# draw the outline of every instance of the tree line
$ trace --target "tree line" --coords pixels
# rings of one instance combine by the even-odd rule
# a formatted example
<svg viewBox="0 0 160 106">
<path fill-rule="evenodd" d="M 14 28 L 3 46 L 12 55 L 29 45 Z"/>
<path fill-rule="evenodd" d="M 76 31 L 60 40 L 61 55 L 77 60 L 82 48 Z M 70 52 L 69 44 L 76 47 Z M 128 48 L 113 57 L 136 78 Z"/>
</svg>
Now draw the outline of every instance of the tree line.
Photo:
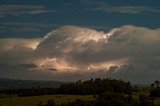
<svg viewBox="0 0 160 106">
<path fill-rule="evenodd" d="M 155 105 L 154 100 L 158 97 L 160 97 L 160 88 L 159 86 L 160 82 L 158 81 L 154 81 L 156 82 L 152 83 L 149 91 L 149 95 L 141 94 L 137 96 L 137 98 L 134 97 L 134 93 L 139 92 L 139 89 L 140 88 L 131 86 L 130 82 L 126 82 L 122 80 L 113 79 L 109 78 L 102 79 L 98 78 L 94 79 L 92 79 L 85 81 L 78 80 L 77 82 L 73 83 L 63 84 L 58 88 L 40 88 L 40 87 L 28 89 L 7 90 L 0 91 L 0 94 L 14 95 L 15 94 L 18 96 L 22 97 L 23 96 L 35 96 L 42 95 L 61 94 L 80 95 L 93 95 L 94 100 L 90 101 L 85 101 L 78 99 L 72 102 L 64 103 L 59 106 L 156 106 L 156 103 Z M 45 104 L 41 102 L 38 103 L 37 106 L 57 106 L 56 101 L 55 103 L 54 99 L 50 99 Z"/>
<path fill-rule="evenodd" d="M 107 91 L 107 92 L 124 93 L 129 94 L 133 91 L 133 87 L 131 86 L 130 82 L 125 82 L 121 80 L 119 80 L 108 78 L 103 79 L 97 78 L 95 79 L 91 79 L 87 81 L 81 82 L 81 80 L 80 80 L 75 83 L 66 84 L 62 84 L 56 91 L 57 94 L 66 94 L 79 95 L 83 95 L 98 94 L 103 93 Z"/>
</svg>

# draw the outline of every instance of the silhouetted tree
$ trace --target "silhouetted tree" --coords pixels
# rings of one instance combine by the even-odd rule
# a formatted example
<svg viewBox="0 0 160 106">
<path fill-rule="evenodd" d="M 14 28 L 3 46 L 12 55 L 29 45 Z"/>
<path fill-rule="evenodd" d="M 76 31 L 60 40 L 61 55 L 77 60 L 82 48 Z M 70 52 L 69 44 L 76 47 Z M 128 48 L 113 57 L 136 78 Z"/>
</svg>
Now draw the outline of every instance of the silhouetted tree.
<svg viewBox="0 0 160 106">
<path fill-rule="evenodd" d="M 160 83 L 158 80 L 157 81 L 156 79 L 155 84 L 158 88 Z"/>
<path fill-rule="evenodd" d="M 152 89 L 153 87 L 154 89 L 154 83 L 153 83 L 150 85 Z"/>
</svg>

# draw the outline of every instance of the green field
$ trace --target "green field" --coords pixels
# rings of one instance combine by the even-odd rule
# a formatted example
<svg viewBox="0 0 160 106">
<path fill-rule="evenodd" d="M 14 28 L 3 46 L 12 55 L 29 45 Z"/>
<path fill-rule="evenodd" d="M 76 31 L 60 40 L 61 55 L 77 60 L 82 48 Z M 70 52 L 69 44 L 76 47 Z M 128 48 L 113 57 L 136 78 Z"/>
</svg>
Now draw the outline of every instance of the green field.
<svg viewBox="0 0 160 106">
<path fill-rule="evenodd" d="M 46 103 L 48 101 L 46 100 L 53 99 L 55 99 L 53 100 L 57 103 L 56 104 L 66 103 L 70 101 L 75 101 L 77 99 L 85 100 L 86 101 L 93 100 L 93 96 L 91 95 L 84 95 L 86 96 L 82 95 L 47 95 L 43 96 L 39 96 L 23 97 L 18 97 L 4 98 L 0 98 L 0 106 L 38 106 L 36 105 L 40 102 Z"/>
</svg>

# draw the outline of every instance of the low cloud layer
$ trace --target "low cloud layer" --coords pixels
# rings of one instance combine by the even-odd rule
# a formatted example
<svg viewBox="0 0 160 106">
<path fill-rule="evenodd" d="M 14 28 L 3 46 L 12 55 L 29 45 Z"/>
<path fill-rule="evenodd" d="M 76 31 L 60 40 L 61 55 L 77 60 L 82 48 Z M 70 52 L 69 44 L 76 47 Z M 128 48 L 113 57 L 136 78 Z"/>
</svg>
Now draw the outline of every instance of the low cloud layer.
<svg viewBox="0 0 160 106">
<path fill-rule="evenodd" d="M 64 26 L 50 32 L 44 38 L 30 39 L 0 39 L 0 66 L 1 68 L 0 73 L 1 73 L 0 77 L 20 78 L 27 79 L 46 79 L 61 80 L 65 81 L 68 80 L 87 79 L 93 77 L 106 77 L 106 76 L 128 80 L 134 83 L 147 83 L 159 79 L 160 71 L 160 51 L 159 47 L 160 43 L 160 29 L 156 29 L 154 30 L 146 28 L 128 25 L 118 28 L 114 28 L 109 32 L 97 31 L 93 29 L 86 28 L 82 28 L 77 26 Z"/>
</svg>

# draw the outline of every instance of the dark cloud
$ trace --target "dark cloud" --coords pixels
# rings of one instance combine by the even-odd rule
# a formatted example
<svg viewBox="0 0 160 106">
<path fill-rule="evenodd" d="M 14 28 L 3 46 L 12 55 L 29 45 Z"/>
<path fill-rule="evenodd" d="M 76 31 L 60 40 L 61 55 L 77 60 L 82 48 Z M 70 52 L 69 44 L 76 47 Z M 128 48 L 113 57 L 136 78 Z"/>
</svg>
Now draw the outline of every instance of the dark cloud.
<svg viewBox="0 0 160 106">
<path fill-rule="evenodd" d="M 114 5 L 117 3 L 113 3 L 115 4 L 105 1 L 89 0 L 83 0 L 80 2 L 86 6 L 85 9 L 85 10 L 95 12 L 99 11 L 98 12 L 110 13 L 114 13 L 129 14 L 137 14 L 152 13 L 160 13 L 160 8 L 156 7 L 149 6 L 139 5 L 133 5 L 135 2 L 132 3 L 132 5 Z"/>
<path fill-rule="evenodd" d="M 7 5 L 1 5 L 0 8 L 0 17 L 4 17 L 4 15 L 9 14 L 17 16 L 19 15 L 28 14 L 33 15 L 45 13 L 53 12 L 57 12 L 58 11 L 49 10 L 44 7 L 45 6 L 30 5 L 18 5 L 11 4 Z"/>
<path fill-rule="evenodd" d="M 92 9 L 92 11 L 99 11 L 109 13 L 127 13 L 132 14 L 147 13 L 159 13 L 160 11 L 160 10 L 155 8 L 142 6 L 119 6 L 105 5 L 107 6 L 103 5 L 101 6 L 100 6 L 96 8 Z"/>
</svg>

